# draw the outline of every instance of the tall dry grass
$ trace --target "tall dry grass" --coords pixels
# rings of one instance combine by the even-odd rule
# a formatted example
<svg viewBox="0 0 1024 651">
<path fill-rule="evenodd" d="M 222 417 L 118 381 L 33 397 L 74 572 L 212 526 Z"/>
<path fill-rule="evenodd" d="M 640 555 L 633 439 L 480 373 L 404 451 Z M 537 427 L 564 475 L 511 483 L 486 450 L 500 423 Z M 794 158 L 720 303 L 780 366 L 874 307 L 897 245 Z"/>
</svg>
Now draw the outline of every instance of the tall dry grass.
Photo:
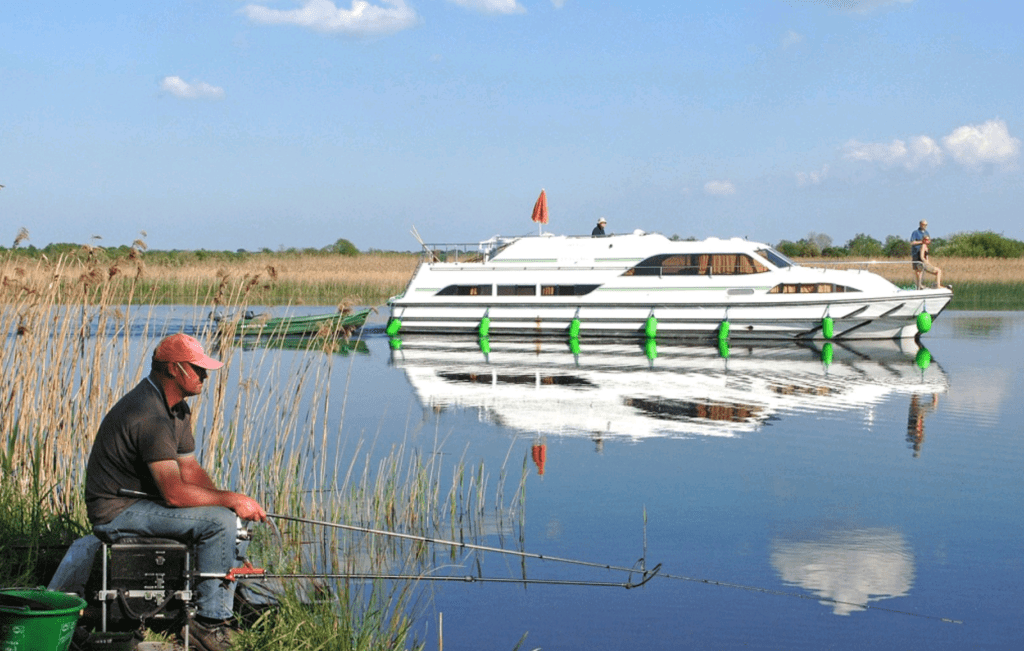
<svg viewBox="0 0 1024 651">
<path fill-rule="evenodd" d="M 467 473 L 464 459 L 449 467 L 442 466 L 443 455 L 400 445 L 377 451 L 375 433 L 353 432 L 346 427 L 347 387 L 354 378 L 338 334 L 312 342 L 306 352 L 283 354 L 270 342 L 260 350 L 236 354 L 240 342 L 213 329 L 197 329 L 194 334 L 226 363 L 192 402 L 200 460 L 221 485 L 255 496 L 271 512 L 468 541 L 496 532 L 497 523 L 522 524 L 501 502 L 501 485 L 491 503 L 486 489 L 494 484 L 481 465 Z M 29 542 L 43 539 L 39 528 L 67 524 L 66 532 L 87 530 L 82 492 L 86 462 L 96 430 L 110 407 L 149 372 L 148 356 L 165 330 L 151 305 L 156 295 L 145 283 L 154 272 L 135 254 L 110 264 L 93 259 L 27 261 L 9 255 L 0 259 L 0 427 L 0 477 L 6 505 L 11 494 L 57 518 L 34 518 L 23 532 Z M 344 573 L 356 570 L 421 574 L 432 570 L 437 557 L 424 547 L 383 538 L 287 523 L 280 526 L 282 537 L 269 528 L 260 529 L 258 544 L 278 568 Z M 335 639 L 340 624 L 357 646 L 331 645 L 322 648 L 405 648 L 417 645 L 411 634 L 415 601 L 414 581 L 357 585 L 338 580 L 329 586 L 338 603 L 319 631 L 305 628 L 307 639 Z M 363 265 L 290 264 L 272 273 L 255 265 L 225 271 L 219 266 L 162 271 L 195 290 L 190 304 L 196 314 L 250 305 L 263 277 L 348 278 L 393 277 L 406 271 L 366 259 Z M 277 621 L 273 641 L 295 649 L 304 641 L 286 634 L 303 627 L 297 621 Z M 3 539 L 0 545 L 9 556 L 11 540 Z"/>
<path fill-rule="evenodd" d="M 964 283 L 985 284 L 1014 284 L 1024 282 L 1024 258 L 1003 259 L 999 258 L 956 258 L 932 257 L 932 263 L 941 269 L 943 274 L 943 284 L 959 285 Z M 910 261 L 902 259 L 842 259 L 827 262 L 830 266 L 856 268 L 866 268 L 901 286 L 912 285 L 916 280 Z M 925 278 L 934 282 L 934 276 L 926 273 Z M 810 265 L 822 261 L 804 261 Z"/>
</svg>

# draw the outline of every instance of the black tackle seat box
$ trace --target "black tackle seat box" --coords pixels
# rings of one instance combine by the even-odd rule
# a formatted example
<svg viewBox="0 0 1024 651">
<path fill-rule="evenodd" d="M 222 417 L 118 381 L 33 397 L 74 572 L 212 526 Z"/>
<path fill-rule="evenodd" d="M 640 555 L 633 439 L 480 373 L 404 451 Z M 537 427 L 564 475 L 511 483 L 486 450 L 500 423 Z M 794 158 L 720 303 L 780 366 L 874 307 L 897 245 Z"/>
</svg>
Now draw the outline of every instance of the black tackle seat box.
<svg viewBox="0 0 1024 651">
<path fill-rule="evenodd" d="M 107 623 L 115 629 L 133 628 L 144 622 L 151 626 L 160 622 L 180 621 L 184 614 L 185 603 L 177 596 L 188 587 L 187 573 L 191 566 L 191 550 L 188 545 L 172 539 L 140 537 L 126 537 L 105 545 L 107 553 Z M 102 554 L 98 554 L 87 587 L 88 601 L 97 621 L 101 618 L 101 601 L 95 598 L 103 592 Z"/>
</svg>

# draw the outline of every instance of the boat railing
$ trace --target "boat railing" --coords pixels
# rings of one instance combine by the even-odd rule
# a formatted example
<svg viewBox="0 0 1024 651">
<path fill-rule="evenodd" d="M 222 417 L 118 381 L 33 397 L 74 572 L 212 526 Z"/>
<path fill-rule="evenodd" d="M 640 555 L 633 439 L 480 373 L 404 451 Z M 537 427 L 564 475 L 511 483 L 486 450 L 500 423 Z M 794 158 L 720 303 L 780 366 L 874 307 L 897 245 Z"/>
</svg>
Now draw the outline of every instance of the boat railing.
<svg viewBox="0 0 1024 651">
<path fill-rule="evenodd" d="M 878 267 L 909 266 L 913 263 L 908 260 L 800 260 L 799 265 L 807 267 L 821 267 L 841 269 L 870 270 L 871 267 Z"/>
<path fill-rule="evenodd" d="M 507 246 L 521 237 L 517 236 L 507 236 L 495 235 L 487 240 L 469 243 L 426 243 L 421 241 L 423 249 L 423 260 L 427 262 L 441 262 L 476 263 L 485 262 L 498 253 Z"/>
<path fill-rule="evenodd" d="M 485 243 L 475 242 L 471 243 L 424 243 L 422 257 L 426 262 L 459 262 L 463 263 L 482 262 L 486 260 L 491 250 Z"/>
</svg>

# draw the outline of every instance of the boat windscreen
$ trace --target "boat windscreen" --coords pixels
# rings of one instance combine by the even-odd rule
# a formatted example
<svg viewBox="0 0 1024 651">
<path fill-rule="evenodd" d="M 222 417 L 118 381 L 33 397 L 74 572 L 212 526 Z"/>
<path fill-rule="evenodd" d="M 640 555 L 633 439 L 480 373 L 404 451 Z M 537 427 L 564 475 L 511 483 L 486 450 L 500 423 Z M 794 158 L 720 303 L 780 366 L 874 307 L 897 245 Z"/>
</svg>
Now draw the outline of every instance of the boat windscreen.
<svg viewBox="0 0 1024 651">
<path fill-rule="evenodd" d="M 762 249 L 759 249 L 755 252 L 766 259 L 778 268 L 784 268 L 798 265 L 796 263 L 783 254 L 772 248 L 766 248 Z"/>
</svg>

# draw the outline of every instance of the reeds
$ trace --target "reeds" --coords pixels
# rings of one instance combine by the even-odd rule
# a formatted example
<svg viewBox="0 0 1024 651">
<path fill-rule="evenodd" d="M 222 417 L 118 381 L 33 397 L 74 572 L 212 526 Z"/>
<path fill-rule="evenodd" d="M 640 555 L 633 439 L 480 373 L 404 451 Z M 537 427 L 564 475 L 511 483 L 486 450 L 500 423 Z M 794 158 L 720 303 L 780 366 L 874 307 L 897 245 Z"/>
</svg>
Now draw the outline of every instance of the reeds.
<svg viewBox="0 0 1024 651">
<path fill-rule="evenodd" d="M 932 263 L 942 269 L 943 284 L 953 286 L 954 296 L 950 308 L 957 310 L 1024 310 L 1024 258 L 958 258 L 933 256 Z M 911 288 L 915 286 L 916 280 L 911 262 L 907 260 L 885 259 L 875 260 L 849 259 L 845 260 L 828 261 L 829 267 L 867 269 L 884 277 L 900 287 Z M 923 278 L 925 286 L 934 285 L 934 276 L 926 273 Z M 821 261 L 807 261 L 806 264 L 815 264 Z"/>
<path fill-rule="evenodd" d="M 124 272 L 122 263 L 112 263 L 104 270 L 99 265 L 107 259 L 97 254 L 93 269 L 110 273 L 104 288 L 111 304 L 128 304 L 142 296 L 149 304 L 200 304 L 216 295 L 226 280 L 242 288 L 250 304 L 275 305 L 289 304 L 324 305 L 378 305 L 404 289 L 418 262 L 418 257 L 411 254 L 365 254 L 357 256 L 256 253 L 237 256 L 203 256 L 193 252 L 176 252 L 143 262 L 142 248 L 137 244 L 132 250 L 136 255 L 133 268 Z M 9 254 L 8 258 L 21 267 L 29 282 L 41 282 L 40 274 L 57 271 L 61 283 L 73 283 L 80 278 L 75 274 L 88 262 L 86 253 L 65 258 L 64 269 L 54 270 L 44 261 Z"/>
<path fill-rule="evenodd" d="M 66 543 L 88 530 L 82 494 L 85 466 L 95 433 L 108 409 L 149 372 L 148 354 L 166 330 L 151 306 L 174 281 L 189 295 L 184 307 L 199 316 L 214 310 L 242 311 L 263 291 L 272 291 L 294 268 L 260 267 L 181 269 L 179 279 L 151 282 L 152 267 L 144 264 L 141 247 L 114 263 L 96 258 L 25 261 L 10 255 L 0 259 L 0 392 L 0 545 L 10 558 L 16 537 L 30 541 L 46 529 Z M 235 354 L 238 343 L 230 331 L 210 327 L 193 332 L 226 366 L 211 375 L 207 389 L 192 402 L 200 461 L 221 485 L 256 497 L 269 511 L 427 536 L 474 540 L 522 522 L 500 504 L 501 486 L 492 506 L 487 499 L 488 476 L 483 466 L 469 468 L 463 459 L 453 469 L 440 466 L 441 455 L 400 444 L 376 451 L 376 433 L 352 432 L 344 425 L 348 383 L 352 380 L 349 358 L 336 352 L 350 349 L 342 333 L 329 333 L 309 342 L 305 351 L 281 353 L 270 341 L 245 355 Z M 329 600 L 313 607 L 290 604 L 263 621 L 256 648 L 393 649 L 418 645 L 412 633 L 416 609 L 416 581 L 359 582 L 337 579 L 321 584 Z M 440 552 L 411 542 L 292 523 L 279 529 L 261 528 L 254 546 L 271 568 L 332 573 L 395 572 L 416 576 L 435 570 Z M 304 270 L 305 277 L 324 278 L 324 264 Z M 15 569 L 0 567 L 0 580 L 14 580 Z M 444 563 L 468 563 L 445 549 Z M 409 270 L 370 273 L 391 277 Z M 372 265 L 347 276 L 356 279 Z"/>
</svg>

